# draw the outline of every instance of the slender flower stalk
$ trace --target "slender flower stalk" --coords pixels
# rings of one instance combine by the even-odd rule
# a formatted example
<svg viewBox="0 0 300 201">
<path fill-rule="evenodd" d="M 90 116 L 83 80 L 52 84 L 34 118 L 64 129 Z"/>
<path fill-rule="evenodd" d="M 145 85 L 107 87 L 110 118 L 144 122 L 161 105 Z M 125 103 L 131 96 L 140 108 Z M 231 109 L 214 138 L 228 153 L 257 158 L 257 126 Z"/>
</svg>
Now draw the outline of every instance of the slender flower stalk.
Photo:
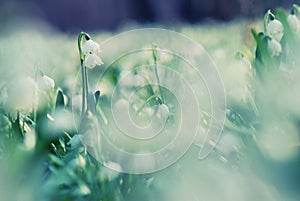
<svg viewBox="0 0 300 201">
<path fill-rule="evenodd" d="M 152 44 L 152 53 L 154 61 L 154 67 L 155 75 L 158 85 L 160 97 L 162 101 L 163 103 L 164 101 L 164 100 L 160 84 L 160 82 L 157 69 L 158 62 L 159 58 L 158 57 L 157 46 L 156 44 Z"/>
<path fill-rule="evenodd" d="M 90 109 L 90 104 L 88 104 L 89 89 L 88 86 L 88 77 L 87 68 L 92 69 L 97 65 L 102 65 L 103 63 L 99 56 L 97 55 L 101 52 L 100 49 L 100 45 L 95 42 L 94 42 L 88 34 L 84 32 L 81 32 L 78 37 L 78 48 L 80 57 L 80 61 L 82 74 L 82 117 L 86 111 Z M 84 37 L 85 38 L 85 42 L 83 44 L 83 42 Z"/>
<path fill-rule="evenodd" d="M 88 93 L 87 78 L 87 71 L 85 65 L 84 66 L 85 55 L 82 51 L 82 46 L 83 36 L 86 40 L 90 40 L 91 37 L 86 33 L 85 32 L 81 32 L 78 37 L 78 46 L 80 58 L 81 69 L 82 75 L 82 116 L 83 116 L 87 108 L 87 97 Z"/>
<path fill-rule="evenodd" d="M 269 18 L 272 17 L 270 18 L 275 19 L 275 15 L 272 13 L 270 9 L 265 13 L 264 18 L 264 32 L 266 36 L 268 33 L 267 27 L 268 27 Z"/>
</svg>

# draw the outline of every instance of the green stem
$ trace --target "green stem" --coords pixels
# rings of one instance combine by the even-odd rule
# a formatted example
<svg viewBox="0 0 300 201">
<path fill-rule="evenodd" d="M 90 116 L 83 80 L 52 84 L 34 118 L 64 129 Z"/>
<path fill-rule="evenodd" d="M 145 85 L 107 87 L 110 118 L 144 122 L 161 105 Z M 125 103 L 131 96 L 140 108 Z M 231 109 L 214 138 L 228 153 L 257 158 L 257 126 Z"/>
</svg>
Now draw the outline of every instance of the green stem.
<svg viewBox="0 0 300 201">
<path fill-rule="evenodd" d="M 81 32 L 78 37 L 78 48 L 81 62 L 83 62 L 84 58 L 84 54 L 82 52 L 82 40 L 84 36 L 86 40 L 90 40 L 91 37 L 89 36 L 90 35 L 84 32 Z"/>
<path fill-rule="evenodd" d="M 89 91 L 88 84 L 88 80 L 87 69 L 84 65 L 83 69 L 84 67 L 85 75 L 85 80 L 86 94 L 86 101 L 88 101 Z M 89 104 L 87 102 L 87 110 L 91 109 L 89 108 Z"/>
<path fill-rule="evenodd" d="M 34 103 L 33 110 L 33 121 L 35 122 L 34 125 L 35 128 L 35 124 L 37 119 L 37 111 L 39 103 L 38 98 L 38 93 L 36 92 L 34 96 L 36 97 L 34 97 L 34 101 L 33 105 Z M 35 82 L 37 82 L 38 72 L 39 70 L 37 66 L 35 73 L 35 77 L 34 78 Z"/>
<path fill-rule="evenodd" d="M 82 78 L 82 116 L 84 115 L 86 108 L 86 92 L 85 81 L 86 75 L 85 77 L 85 72 L 83 64 L 81 64 Z"/>
<path fill-rule="evenodd" d="M 157 82 L 159 90 L 159 92 L 162 102 L 164 102 L 164 100 L 162 92 L 159 78 L 158 73 L 157 67 L 158 63 L 158 59 L 157 46 L 158 45 L 154 44 L 152 46 L 152 51 L 154 62 L 154 67 L 155 75 Z"/>
<path fill-rule="evenodd" d="M 87 85 L 86 87 L 87 81 L 86 70 L 83 63 L 84 63 L 84 59 L 85 55 L 82 52 L 82 41 L 84 36 L 86 40 L 89 40 L 91 38 L 87 33 L 83 32 L 81 32 L 78 37 L 78 47 L 80 59 L 81 68 L 82 72 L 82 116 L 83 116 L 85 112 L 87 105 L 86 107 L 87 95 Z"/>
<path fill-rule="evenodd" d="M 269 10 L 265 13 L 264 18 L 264 34 L 267 35 L 268 34 L 267 32 L 267 28 L 269 17 L 269 13 L 272 11 Z"/>
</svg>

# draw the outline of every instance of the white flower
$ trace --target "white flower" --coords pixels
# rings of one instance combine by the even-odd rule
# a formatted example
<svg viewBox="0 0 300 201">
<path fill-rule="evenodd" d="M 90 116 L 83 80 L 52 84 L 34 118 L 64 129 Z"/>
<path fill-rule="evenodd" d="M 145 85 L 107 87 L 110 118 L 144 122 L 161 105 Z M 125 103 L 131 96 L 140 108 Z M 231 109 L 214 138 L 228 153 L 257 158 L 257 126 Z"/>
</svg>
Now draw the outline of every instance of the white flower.
<svg viewBox="0 0 300 201">
<path fill-rule="evenodd" d="M 268 49 L 269 53 L 273 56 L 279 56 L 279 55 L 282 51 L 282 47 L 280 43 L 277 40 L 271 39 L 269 40 L 268 41 Z"/>
<path fill-rule="evenodd" d="M 87 55 L 91 53 L 100 53 L 100 48 L 99 44 L 90 39 L 91 40 L 88 40 L 84 43 L 82 47 L 82 52 L 85 54 L 83 55 Z"/>
<path fill-rule="evenodd" d="M 291 14 L 287 17 L 287 21 L 292 31 L 295 31 L 293 32 L 298 33 L 300 28 L 300 24 L 298 19 L 296 15 L 295 14 Z"/>
<path fill-rule="evenodd" d="M 40 90 L 53 90 L 55 86 L 55 84 L 54 80 L 46 75 L 44 75 L 38 79 L 37 84 Z"/>
<path fill-rule="evenodd" d="M 8 96 L 7 103 L 7 107 L 13 110 L 14 111 L 20 110 L 27 111 L 31 111 L 37 102 L 37 93 L 38 87 L 34 80 L 32 78 L 28 77 L 19 77 L 17 78 L 12 80 L 10 84 L 8 86 L 7 92 Z"/>
<path fill-rule="evenodd" d="M 281 38 L 282 40 L 283 34 L 283 26 L 281 22 L 275 19 L 271 21 L 270 21 L 267 26 L 268 35 L 271 36 L 271 37 L 279 42 L 280 42 Z"/>
<path fill-rule="evenodd" d="M 88 54 L 85 60 L 85 66 L 88 68 L 92 69 L 97 65 L 102 65 L 103 63 L 101 59 L 95 54 L 93 53 L 89 53 L 91 54 Z"/>
<path fill-rule="evenodd" d="M 72 99 L 72 110 L 80 111 L 81 110 L 82 102 L 82 95 L 75 95 L 77 96 L 73 96 Z"/>
</svg>

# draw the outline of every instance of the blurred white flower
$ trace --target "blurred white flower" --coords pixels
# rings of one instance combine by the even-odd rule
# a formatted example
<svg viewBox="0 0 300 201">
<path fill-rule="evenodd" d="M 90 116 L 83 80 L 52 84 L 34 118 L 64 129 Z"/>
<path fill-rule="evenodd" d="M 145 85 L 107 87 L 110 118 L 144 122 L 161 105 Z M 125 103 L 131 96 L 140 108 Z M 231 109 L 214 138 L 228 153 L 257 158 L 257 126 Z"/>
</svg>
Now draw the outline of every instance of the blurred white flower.
<svg viewBox="0 0 300 201">
<path fill-rule="evenodd" d="M 124 87 L 128 88 L 132 88 L 132 87 L 136 88 L 140 86 L 142 86 L 146 83 L 144 78 L 140 75 L 136 73 L 131 72 L 129 73 L 124 74 L 126 75 L 122 75 L 122 77 L 120 81 L 120 84 Z"/>
<path fill-rule="evenodd" d="M 291 159 L 297 155 L 298 146 L 296 145 L 299 143 L 299 139 L 297 127 L 288 121 L 284 120 L 279 121 L 271 122 L 265 122 L 264 127 L 257 139 L 258 146 L 264 155 L 269 157 L 274 160 L 281 161 L 287 160 Z"/>
<path fill-rule="evenodd" d="M 289 25 L 293 32 L 294 31 L 296 33 L 298 33 L 300 28 L 300 25 L 299 20 L 295 14 L 291 14 L 287 17 L 287 21 Z"/>
<path fill-rule="evenodd" d="M 28 112 L 32 110 L 35 105 L 36 107 L 37 99 L 37 93 L 38 87 L 34 80 L 32 78 L 28 77 L 18 77 L 14 79 L 13 79 L 8 86 L 7 91 L 8 97 L 6 103 L 8 109 L 13 111 L 9 112 L 14 112 L 18 110 L 20 110 Z"/>
<path fill-rule="evenodd" d="M 53 79 L 46 75 L 41 76 L 38 80 L 37 83 L 37 84 L 39 88 L 39 90 L 43 90 L 48 91 L 53 90 L 55 86 L 55 83 Z"/>
<path fill-rule="evenodd" d="M 271 21 L 270 21 L 267 26 L 268 35 L 279 42 L 281 41 L 279 40 L 281 40 L 283 36 L 283 32 L 284 30 L 283 26 L 281 22 L 275 19 Z"/>
<path fill-rule="evenodd" d="M 70 111 L 63 109 L 57 109 L 53 115 L 47 114 L 47 118 L 42 120 L 41 123 L 41 132 L 43 136 L 48 138 L 51 139 L 55 138 L 61 135 L 64 131 L 68 132 L 74 130 L 75 128 L 73 115 Z"/>
<path fill-rule="evenodd" d="M 79 94 L 72 97 L 72 110 L 81 111 L 82 107 L 81 109 L 82 105 L 82 95 Z"/>
<path fill-rule="evenodd" d="M 282 47 L 280 43 L 278 41 L 271 38 L 271 39 L 268 40 L 268 49 L 269 53 L 273 56 L 279 56 L 282 51 Z"/>
<path fill-rule="evenodd" d="M 99 44 L 90 39 L 91 40 L 88 40 L 84 43 L 82 47 L 82 53 L 83 51 L 84 55 L 87 55 L 91 53 L 96 53 L 94 54 L 100 53 L 101 49 L 100 51 L 100 47 Z"/>
<path fill-rule="evenodd" d="M 102 65 L 103 63 L 101 59 L 95 54 L 93 53 L 89 53 L 91 54 L 88 54 L 85 60 L 85 66 L 88 68 L 92 69 L 97 65 Z"/>
</svg>

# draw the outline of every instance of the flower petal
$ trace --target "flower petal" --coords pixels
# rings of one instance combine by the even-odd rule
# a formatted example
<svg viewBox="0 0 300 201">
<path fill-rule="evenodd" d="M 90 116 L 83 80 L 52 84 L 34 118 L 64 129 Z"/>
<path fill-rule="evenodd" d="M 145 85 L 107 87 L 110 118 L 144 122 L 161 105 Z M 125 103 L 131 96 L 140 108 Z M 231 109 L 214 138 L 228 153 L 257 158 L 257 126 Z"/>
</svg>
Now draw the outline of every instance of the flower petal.
<svg viewBox="0 0 300 201">
<path fill-rule="evenodd" d="M 282 51 L 282 47 L 280 43 L 276 40 L 274 39 L 270 39 L 268 42 L 268 49 L 269 53 L 273 56 L 279 56 Z"/>
<path fill-rule="evenodd" d="M 296 33 L 298 32 L 300 28 L 300 24 L 298 19 L 296 15 L 292 14 L 291 14 L 287 17 L 287 21 L 291 29 Z"/>
<path fill-rule="evenodd" d="M 98 53 L 100 52 L 100 48 L 99 44 L 90 39 L 91 40 L 86 41 L 83 45 L 82 48 L 82 52 L 85 54 L 83 55 L 88 55 L 90 53 Z"/>
<path fill-rule="evenodd" d="M 85 60 L 85 66 L 88 68 L 92 69 L 97 65 L 102 65 L 103 63 L 102 61 L 96 54 L 92 53 L 90 54 L 88 54 Z"/>
<path fill-rule="evenodd" d="M 281 22 L 275 19 L 269 22 L 267 27 L 268 33 L 271 37 L 279 42 L 281 41 L 279 40 L 281 40 L 283 36 L 283 32 L 284 30 L 283 26 Z"/>
</svg>

